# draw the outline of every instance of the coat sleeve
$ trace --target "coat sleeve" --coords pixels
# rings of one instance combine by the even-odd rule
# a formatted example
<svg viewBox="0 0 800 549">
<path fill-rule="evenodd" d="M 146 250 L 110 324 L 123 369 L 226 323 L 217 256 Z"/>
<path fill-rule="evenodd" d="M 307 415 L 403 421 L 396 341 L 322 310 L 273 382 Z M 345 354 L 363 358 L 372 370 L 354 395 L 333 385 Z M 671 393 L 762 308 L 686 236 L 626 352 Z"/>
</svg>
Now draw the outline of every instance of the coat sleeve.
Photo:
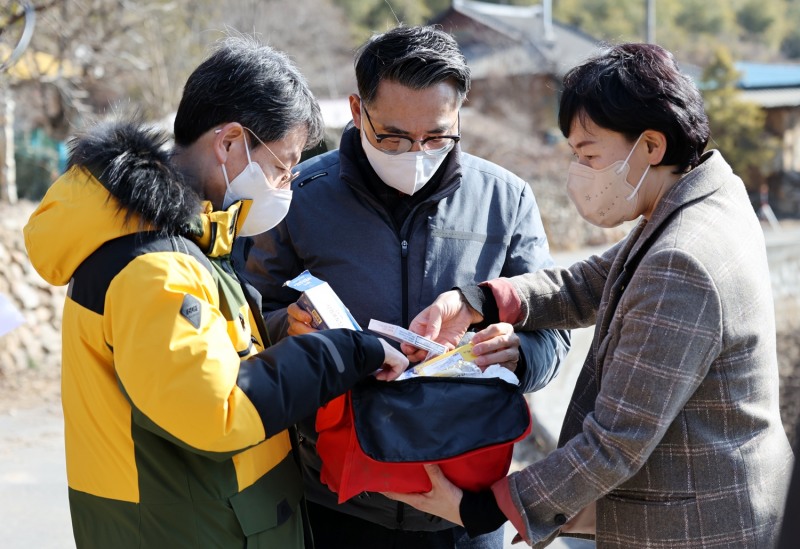
<svg viewBox="0 0 800 549">
<path fill-rule="evenodd" d="M 315 409 L 324 401 L 344 391 L 366 374 L 379 368 L 383 358 L 383 350 L 377 339 L 363 334 L 334 333 L 324 338 L 305 337 L 270 348 L 252 357 L 239 357 L 228 333 L 228 323 L 216 305 L 218 301 L 216 285 L 208 269 L 188 255 L 169 253 L 151 253 L 134 260 L 120 272 L 109 287 L 104 318 L 106 340 L 114 354 L 114 371 L 123 394 L 131 404 L 134 421 L 153 432 L 193 451 L 220 459 L 259 443 Z"/>
<path fill-rule="evenodd" d="M 713 280 L 700 262 L 685 252 L 665 250 L 645 257 L 630 282 L 617 309 L 616 318 L 620 325 L 613 330 L 608 352 L 603 364 L 603 382 L 595 402 L 595 410 L 585 418 L 581 433 L 540 461 L 502 480 L 494 489 L 507 497 L 498 497 L 498 503 L 513 523 L 524 526 L 521 532 L 532 542 L 544 540 L 581 509 L 633 476 L 643 465 L 705 377 L 721 346 L 721 305 Z M 532 301 L 548 300 L 546 294 Z"/>
<path fill-rule="evenodd" d="M 509 278 L 495 279 L 486 283 L 491 289 L 498 308 L 500 321 L 514 324 L 521 330 L 552 328 L 562 329 L 594 325 L 610 268 L 622 245 L 621 241 L 602 254 L 577 262 L 568 268 L 554 267 Z"/>
<path fill-rule="evenodd" d="M 241 364 L 237 384 L 254 405 L 261 418 L 268 437 L 278 433 L 304 418 L 311 416 L 321 406 L 350 389 L 358 381 L 381 366 L 384 358 L 384 350 L 376 337 L 363 332 L 346 329 L 332 329 L 314 333 L 287 338 Z"/>
<path fill-rule="evenodd" d="M 544 268 L 551 267 L 554 263 L 549 251 L 549 246 L 536 202 L 529 185 L 523 184 L 515 223 L 510 232 L 511 238 L 501 276 L 508 277 L 534 272 Z M 520 380 L 520 387 L 523 392 L 531 392 L 546 386 L 558 373 L 561 364 L 571 346 L 570 334 L 569 330 L 543 329 L 534 331 L 516 331 L 520 341 L 520 358 L 516 373 Z"/>
</svg>

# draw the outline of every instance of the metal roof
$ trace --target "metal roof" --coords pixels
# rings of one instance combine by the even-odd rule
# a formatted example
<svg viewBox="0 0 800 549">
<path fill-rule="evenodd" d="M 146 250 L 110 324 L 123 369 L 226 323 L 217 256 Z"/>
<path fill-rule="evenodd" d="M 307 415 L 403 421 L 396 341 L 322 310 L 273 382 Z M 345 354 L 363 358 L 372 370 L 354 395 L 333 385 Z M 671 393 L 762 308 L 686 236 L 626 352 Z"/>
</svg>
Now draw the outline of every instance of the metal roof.
<svg viewBox="0 0 800 549">
<path fill-rule="evenodd" d="M 462 48 L 471 69 L 473 78 L 484 78 L 499 72 L 506 74 L 550 74 L 560 77 L 568 70 L 596 52 L 600 42 L 575 28 L 550 19 L 541 5 L 527 6 L 500 5 L 471 0 L 454 0 L 449 10 L 436 19 L 434 23 L 441 23 L 449 13 L 459 13 L 508 39 L 509 45 L 500 48 L 477 44 L 472 47 L 463 43 Z"/>
<path fill-rule="evenodd" d="M 500 73 L 504 75 L 537 74 L 550 74 L 559 78 L 568 70 L 597 52 L 600 42 L 573 27 L 554 21 L 549 21 L 542 5 L 526 6 L 501 5 L 471 0 L 453 0 L 450 9 L 437 19 L 441 22 L 447 18 L 448 13 L 460 14 L 501 35 L 507 39 L 501 47 L 479 42 L 461 45 L 474 78 L 487 78 Z M 734 67 L 742 73 L 739 83 L 743 99 L 754 102 L 765 108 L 800 107 L 800 64 L 773 64 L 749 62 L 737 62 Z M 689 63 L 680 63 L 680 68 L 692 77 L 700 87 L 705 87 L 701 81 L 702 69 Z"/>
<path fill-rule="evenodd" d="M 764 108 L 791 108 L 800 106 L 800 64 L 789 64 L 761 63 L 741 61 L 734 64 L 736 70 L 740 72 L 740 77 L 738 85 L 743 100 L 753 102 Z"/>
<path fill-rule="evenodd" d="M 735 62 L 735 68 L 742 74 L 738 85 L 744 89 L 770 88 L 793 87 L 800 87 L 800 64 L 777 64 L 746 62 Z"/>
</svg>

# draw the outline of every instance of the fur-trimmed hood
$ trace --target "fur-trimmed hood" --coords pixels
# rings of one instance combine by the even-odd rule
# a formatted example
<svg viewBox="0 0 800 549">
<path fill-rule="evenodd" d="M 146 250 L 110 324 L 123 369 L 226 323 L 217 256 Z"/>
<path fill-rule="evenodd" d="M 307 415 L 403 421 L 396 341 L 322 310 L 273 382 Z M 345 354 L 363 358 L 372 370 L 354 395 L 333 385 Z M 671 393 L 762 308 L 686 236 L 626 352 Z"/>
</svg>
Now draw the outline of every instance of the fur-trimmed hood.
<svg viewBox="0 0 800 549">
<path fill-rule="evenodd" d="M 117 200 L 127 219 L 137 213 L 143 221 L 168 234 L 178 233 L 188 220 L 200 211 L 200 199 L 171 163 L 171 154 L 166 146 L 169 138 L 165 133 L 134 122 L 108 122 L 99 125 L 71 142 L 70 166 L 82 166 L 88 169 Z"/>
<path fill-rule="evenodd" d="M 69 170 L 54 182 L 24 229 L 26 246 L 31 262 L 41 276 L 54 285 L 66 285 L 76 269 L 91 253 L 110 240 L 144 230 L 173 234 L 188 232 L 190 224 L 203 225 L 201 215 L 203 206 L 199 197 L 190 187 L 170 161 L 171 154 L 165 146 L 169 138 L 163 133 L 132 122 L 100 124 L 87 133 L 72 140 Z"/>
</svg>

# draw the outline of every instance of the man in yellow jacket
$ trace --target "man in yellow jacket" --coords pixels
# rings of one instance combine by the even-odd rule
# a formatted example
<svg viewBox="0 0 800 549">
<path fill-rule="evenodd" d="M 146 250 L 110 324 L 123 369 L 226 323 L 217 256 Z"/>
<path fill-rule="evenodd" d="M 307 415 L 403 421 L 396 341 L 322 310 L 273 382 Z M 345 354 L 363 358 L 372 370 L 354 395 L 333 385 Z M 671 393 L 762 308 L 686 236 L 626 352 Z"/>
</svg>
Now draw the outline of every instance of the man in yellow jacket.
<svg viewBox="0 0 800 549">
<path fill-rule="evenodd" d="M 330 330 L 270 345 L 260 317 L 260 296 L 238 278 L 230 254 L 235 238 L 265 231 L 283 218 L 292 197 L 288 187 L 302 150 L 319 142 L 322 134 L 321 113 L 302 76 L 284 54 L 242 36 L 225 39 L 188 79 L 175 121 L 175 147 L 166 149 L 167 136 L 134 122 L 114 122 L 97 126 L 71 142 L 70 168 L 50 189 L 24 229 L 27 251 L 36 270 L 52 285 L 69 284 L 63 318 L 62 390 L 70 506 L 77 547 L 277 547 L 303 547 L 302 483 L 292 452 L 290 426 L 371 373 L 385 380 L 394 378 L 409 364 L 403 355 L 378 338 L 350 330 Z"/>
</svg>

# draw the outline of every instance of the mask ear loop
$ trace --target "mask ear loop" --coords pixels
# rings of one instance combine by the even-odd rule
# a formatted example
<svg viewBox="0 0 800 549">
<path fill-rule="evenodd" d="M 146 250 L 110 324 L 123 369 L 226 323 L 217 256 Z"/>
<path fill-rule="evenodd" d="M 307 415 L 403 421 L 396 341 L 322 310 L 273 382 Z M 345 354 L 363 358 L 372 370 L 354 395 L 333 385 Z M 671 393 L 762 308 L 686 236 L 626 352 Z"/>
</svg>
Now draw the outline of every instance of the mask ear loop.
<svg viewBox="0 0 800 549">
<path fill-rule="evenodd" d="M 626 198 L 627 201 L 631 201 L 635 196 L 640 188 L 651 166 L 648 164 L 638 183 L 631 194 L 627 197 Z"/>
<path fill-rule="evenodd" d="M 629 201 L 633 199 L 636 195 L 642 184 L 650 168 L 649 163 L 641 177 L 639 181 L 630 195 L 626 197 L 626 200 Z M 644 133 L 641 133 L 634 144 L 626 158 L 623 166 L 629 163 L 629 160 L 642 137 Z"/>
<path fill-rule="evenodd" d="M 618 174 L 621 173 L 624 168 L 625 165 L 629 163 L 629 160 L 635 150 L 636 147 L 641 139 L 642 135 L 643 137 L 643 132 L 637 139 L 631 149 L 625 160 L 622 164 L 619 169 L 614 171 Z"/>
<path fill-rule="evenodd" d="M 230 183 L 225 164 L 221 164 L 221 168 L 225 182 L 226 182 L 226 186 L 230 191 Z M 248 161 L 248 168 L 252 162 L 251 155 L 250 157 L 249 147 L 247 143 L 246 137 L 243 131 L 243 138 L 245 145 L 246 154 Z M 215 134 L 218 134 L 223 130 L 221 129 L 215 130 Z"/>
<path fill-rule="evenodd" d="M 224 162 L 221 166 L 222 171 L 224 179 L 226 183 L 226 187 L 230 190 L 230 184 L 229 179 L 226 168 Z"/>
<path fill-rule="evenodd" d="M 225 182 L 226 182 L 226 186 L 230 191 L 230 185 L 229 178 L 227 172 L 226 167 L 224 163 L 221 163 L 221 168 Z M 216 129 L 214 133 L 219 134 L 222 130 L 223 129 Z"/>
</svg>

